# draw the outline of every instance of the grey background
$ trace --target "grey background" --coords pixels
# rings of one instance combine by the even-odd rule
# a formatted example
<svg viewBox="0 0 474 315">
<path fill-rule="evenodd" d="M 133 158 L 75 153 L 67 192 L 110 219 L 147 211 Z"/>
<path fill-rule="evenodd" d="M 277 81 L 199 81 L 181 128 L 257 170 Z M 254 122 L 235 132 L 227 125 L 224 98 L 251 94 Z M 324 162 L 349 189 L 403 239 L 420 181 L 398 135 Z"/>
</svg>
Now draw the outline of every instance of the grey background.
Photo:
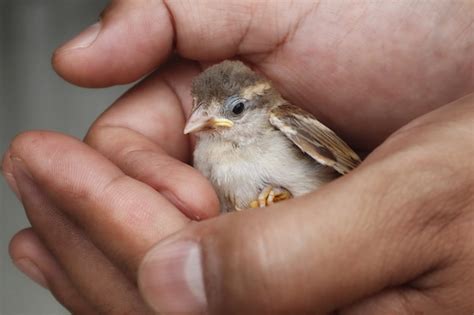
<svg viewBox="0 0 474 315">
<path fill-rule="evenodd" d="M 0 149 L 2 153 L 6 150 L 11 139 L 19 132 L 30 129 L 43 129 L 54 130 L 77 136 L 82 137 L 93 120 L 124 91 L 125 87 L 117 87 L 106 89 L 83 89 L 64 82 L 52 69 L 50 63 L 51 54 L 57 46 L 97 20 L 98 15 L 105 6 L 108 1 L 100 0 L 0 0 Z M 50 293 L 29 280 L 14 268 L 8 255 L 8 242 L 16 232 L 29 225 L 21 206 L 3 180 L 0 181 L 0 315 L 35 314 L 68 314 L 53 298 Z"/>
</svg>

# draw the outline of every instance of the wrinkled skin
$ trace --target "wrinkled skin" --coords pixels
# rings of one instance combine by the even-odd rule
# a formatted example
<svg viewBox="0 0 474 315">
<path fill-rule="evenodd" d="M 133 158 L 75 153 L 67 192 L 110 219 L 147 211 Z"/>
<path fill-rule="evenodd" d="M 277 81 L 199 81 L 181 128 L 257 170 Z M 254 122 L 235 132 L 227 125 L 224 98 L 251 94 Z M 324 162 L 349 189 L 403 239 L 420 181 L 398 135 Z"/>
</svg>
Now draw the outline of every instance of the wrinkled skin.
<svg viewBox="0 0 474 315">
<path fill-rule="evenodd" d="M 180 287 L 150 286 L 146 279 L 154 278 L 160 284 L 167 273 L 175 275 L 177 284 L 184 277 L 179 265 L 154 266 L 149 263 L 166 242 L 188 240 L 200 248 L 207 305 L 199 305 L 212 314 L 247 313 L 330 313 L 337 310 L 341 314 L 472 314 L 474 310 L 474 159 L 474 95 L 461 98 L 473 92 L 473 3 L 469 1 L 293 1 L 180 1 L 116 0 L 104 11 L 99 35 L 89 47 L 76 48 L 70 43 L 54 52 L 53 65 L 62 78 L 80 86 L 101 87 L 135 81 L 160 65 L 158 69 L 116 102 L 93 124 L 83 142 L 54 132 L 26 132 L 13 139 L 2 163 L 5 178 L 21 199 L 33 228 L 20 231 L 11 242 L 10 254 L 15 261 L 26 258 L 33 262 L 45 277 L 45 284 L 59 302 L 74 314 L 116 314 L 172 311 L 169 291 L 179 298 L 187 294 Z M 192 103 L 189 95 L 190 79 L 211 61 L 237 56 L 250 63 L 274 81 L 286 99 L 309 110 L 354 146 L 371 153 L 357 170 L 312 194 L 257 211 L 246 211 L 218 217 L 218 201 L 208 181 L 186 164 L 191 159 L 191 141 L 181 133 Z M 178 57 L 168 58 L 175 42 Z M 191 304 L 186 311 L 198 311 Z"/>
</svg>

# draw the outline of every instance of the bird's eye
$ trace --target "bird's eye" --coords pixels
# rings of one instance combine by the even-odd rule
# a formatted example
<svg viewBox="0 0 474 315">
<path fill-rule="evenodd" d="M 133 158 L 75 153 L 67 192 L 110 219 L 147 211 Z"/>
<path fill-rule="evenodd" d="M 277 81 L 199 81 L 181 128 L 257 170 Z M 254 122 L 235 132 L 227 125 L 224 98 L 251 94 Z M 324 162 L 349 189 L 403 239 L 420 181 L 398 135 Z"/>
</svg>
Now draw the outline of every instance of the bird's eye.
<svg viewBox="0 0 474 315">
<path fill-rule="evenodd" d="M 240 114 L 244 111 L 245 107 L 244 103 L 243 102 L 239 102 L 237 103 L 233 106 L 232 111 L 235 115 L 239 115 Z"/>
<path fill-rule="evenodd" d="M 241 97 L 237 95 L 236 95 L 229 97 L 225 102 L 225 111 L 236 118 L 238 118 L 234 116 L 239 116 L 246 110 L 248 101 L 244 98 Z"/>
</svg>

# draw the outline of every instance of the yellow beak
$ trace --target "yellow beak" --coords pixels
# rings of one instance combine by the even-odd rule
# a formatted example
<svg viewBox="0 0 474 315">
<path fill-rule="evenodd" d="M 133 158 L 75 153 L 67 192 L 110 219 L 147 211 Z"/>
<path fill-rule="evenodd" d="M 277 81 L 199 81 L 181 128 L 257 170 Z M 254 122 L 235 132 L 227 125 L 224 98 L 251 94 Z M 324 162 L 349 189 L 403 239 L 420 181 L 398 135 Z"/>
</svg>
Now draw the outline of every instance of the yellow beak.
<svg viewBox="0 0 474 315">
<path fill-rule="evenodd" d="M 221 127 L 229 128 L 233 126 L 233 122 L 230 120 L 224 118 L 206 117 L 199 115 L 199 113 L 193 113 L 189 119 L 184 129 L 184 134 L 205 130 L 214 129 Z"/>
</svg>

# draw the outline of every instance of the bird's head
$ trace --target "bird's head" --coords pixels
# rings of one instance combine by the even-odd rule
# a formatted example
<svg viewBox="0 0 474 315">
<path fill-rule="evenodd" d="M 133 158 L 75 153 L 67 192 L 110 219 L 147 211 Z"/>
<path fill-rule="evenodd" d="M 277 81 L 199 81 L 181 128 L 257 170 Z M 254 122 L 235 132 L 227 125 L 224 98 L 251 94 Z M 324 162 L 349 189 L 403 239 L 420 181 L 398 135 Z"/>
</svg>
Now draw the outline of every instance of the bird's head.
<svg viewBox="0 0 474 315">
<path fill-rule="evenodd" d="M 221 137 L 225 139 L 235 141 L 239 138 L 247 138 L 268 125 L 268 107 L 277 93 L 272 87 L 269 81 L 256 73 L 239 61 L 225 61 L 207 69 L 193 80 L 192 87 L 193 106 L 192 113 L 184 129 L 184 133 L 195 133 L 201 136 L 209 135 Z"/>
</svg>

